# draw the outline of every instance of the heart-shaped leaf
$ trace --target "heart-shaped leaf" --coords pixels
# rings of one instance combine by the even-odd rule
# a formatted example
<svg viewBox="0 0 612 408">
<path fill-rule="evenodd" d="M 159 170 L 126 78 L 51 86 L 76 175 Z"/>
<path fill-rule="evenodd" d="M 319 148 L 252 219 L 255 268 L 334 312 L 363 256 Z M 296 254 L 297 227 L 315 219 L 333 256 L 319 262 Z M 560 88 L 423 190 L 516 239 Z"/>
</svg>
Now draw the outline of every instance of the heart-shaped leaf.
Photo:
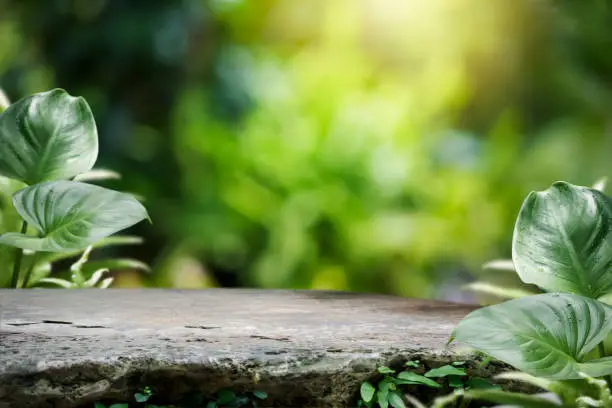
<svg viewBox="0 0 612 408">
<path fill-rule="evenodd" d="M 583 362 L 586 354 L 598 345 L 612 330 L 612 307 L 596 300 L 576 295 L 552 293 L 536 295 L 513 300 L 500 304 L 479 309 L 466 316 L 454 330 L 452 338 L 462 342 L 531 375 L 551 379 L 578 379 L 580 371 L 594 377 L 612 374 L 612 358 L 605 358 Z"/>
<path fill-rule="evenodd" d="M 406 406 L 400 393 L 396 391 L 389 393 L 389 397 L 388 400 L 390 405 L 394 408 L 406 408 Z"/>
<path fill-rule="evenodd" d="M 42 238 L 38 238 L 17 233 L 7 233 L 0 236 L 0 243 L 36 251 L 62 252 L 77 249 L 82 249 L 107 236 L 129 227 L 149 217 L 146 209 L 131 195 L 84 183 L 69 181 L 54 181 L 34 185 L 18 191 L 13 197 L 13 204 L 23 219 L 39 231 Z"/>
<path fill-rule="evenodd" d="M 416 384 L 420 384 L 428 386 L 434 388 L 441 388 L 440 384 L 426 377 L 410 371 L 405 371 L 400 373 L 397 377 L 397 379 L 402 380 L 402 383 Z"/>
<path fill-rule="evenodd" d="M 612 200 L 598 190 L 577 186 L 563 182 L 556 182 L 546 191 L 530 193 L 523 204 L 516 223 L 513 240 L 513 261 L 520 278 L 526 283 L 534 284 L 550 292 L 568 292 L 594 298 L 598 298 L 612 291 L 612 276 L 609 272 L 612 268 Z"/>
<path fill-rule="evenodd" d="M 366 403 L 372 401 L 373 398 L 376 391 L 374 387 L 368 382 L 363 382 L 361 385 L 360 389 L 360 393 L 361 397 Z"/>
<path fill-rule="evenodd" d="M 87 103 L 83 98 L 71 96 L 63 90 L 55 89 L 24 98 L 9 106 L 0 116 L 0 174 L 32 185 L 43 181 L 70 178 L 91 169 L 96 161 L 98 152 L 98 140 L 96 127 L 93 115 Z"/>
<path fill-rule="evenodd" d="M 463 376 L 467 375 L 465 369 L 452 366 L 453 365 L 446 365 L 438 368 L 434 368 L 430 370 L 424 374 L 425 377 L 434 378 L 441 378 L 446 377 L 450 375 Z"/>
</svg>

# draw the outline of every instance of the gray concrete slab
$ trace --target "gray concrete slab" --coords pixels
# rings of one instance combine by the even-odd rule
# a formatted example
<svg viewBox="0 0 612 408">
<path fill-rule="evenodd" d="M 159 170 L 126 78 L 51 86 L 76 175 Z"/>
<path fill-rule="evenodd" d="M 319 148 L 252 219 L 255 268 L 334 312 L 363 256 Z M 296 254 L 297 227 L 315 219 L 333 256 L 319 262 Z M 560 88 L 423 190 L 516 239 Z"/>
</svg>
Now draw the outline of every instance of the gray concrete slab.
<svg viewBox="0 0 612 408">
<path fill-rule="evenodd" d="M 139 386 L 150 385 L 158 393 L 173 399 L 190 390 L 213 392 L 224 387 L 248 390 L 255 388 L 269 392 L 268 404 L 276 406 L 347 407 L 354 398 L 362 381 L 374 373 L 377 366 L 414 358 L 433 364 L 447 362 L 457 357 L 458 350 L 446 346 L 452 327 L 476 306 L 378 295 L 319 291 L 225 289 L 194 290 L 128 289 L 95 290 L 0 290 L 0 408 L 72 407 L 104 398 L 128 399 Z"/>
</svg>

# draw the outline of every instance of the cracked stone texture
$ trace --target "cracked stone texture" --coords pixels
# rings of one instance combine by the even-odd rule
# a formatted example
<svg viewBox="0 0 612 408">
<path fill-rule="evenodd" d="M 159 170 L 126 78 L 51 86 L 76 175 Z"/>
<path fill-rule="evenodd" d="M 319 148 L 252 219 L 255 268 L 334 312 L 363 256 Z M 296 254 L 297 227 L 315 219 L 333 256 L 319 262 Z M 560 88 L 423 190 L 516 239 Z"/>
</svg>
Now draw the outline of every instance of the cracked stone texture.
<svg viewBox="0 0 612 408">
<path fill-rule="evenodd" d="M 224 289 L 193 290 L 129 289 L 94 290 L 0 290 L 0 408 L 77 407 L 96 401 L 110 399 L 128 401 L 134 392 L 146 385 L 172 403 L 192 390 L 211 394 L 224 387 L 239 391 L 263 390 L 270 394 L 263 406 L 294 407 L 347 407 L 354 405 L 361 382 L 375 375 L 377 366 L 398 364 L 409 359 L 419 359 L 429 366 L 437 366 L 466 355 L 454 346 L 446 347 L 453 326 L 476 306 L 367 294 L 319 291 Z"/>
</svg>

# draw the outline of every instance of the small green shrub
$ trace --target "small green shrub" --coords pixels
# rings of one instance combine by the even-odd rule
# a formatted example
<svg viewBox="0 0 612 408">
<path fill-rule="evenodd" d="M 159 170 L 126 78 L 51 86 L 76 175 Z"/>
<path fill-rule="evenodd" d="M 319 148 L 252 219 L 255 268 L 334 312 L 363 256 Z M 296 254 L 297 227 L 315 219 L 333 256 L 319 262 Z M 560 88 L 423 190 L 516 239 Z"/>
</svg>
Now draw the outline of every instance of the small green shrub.
<svg viewBox="0 0 612 408">
<path fill-rule="evenodd" d="M 418 360 L 405 362 L 406 369 L 398 373 L 397 371 L 385 366 L 377 368 L 378 373 L 382 375 L 376 386 L 369 382 L 362 382 L 360 389 L 360 399 L 358 403 L 358 407 L 402 408 L 412 405 L 422 404 L 409 391 L 405 386 L 415 386 L 436 389 L 484 389 L 499 388 L 499 386 L 490 383 L 485 379 L 477 377 L 469 377 L 462 365 L 466 364 L 461 361 L 428 370 L 422 375 L 411 370 L 421 368 Z"/>
</svg>

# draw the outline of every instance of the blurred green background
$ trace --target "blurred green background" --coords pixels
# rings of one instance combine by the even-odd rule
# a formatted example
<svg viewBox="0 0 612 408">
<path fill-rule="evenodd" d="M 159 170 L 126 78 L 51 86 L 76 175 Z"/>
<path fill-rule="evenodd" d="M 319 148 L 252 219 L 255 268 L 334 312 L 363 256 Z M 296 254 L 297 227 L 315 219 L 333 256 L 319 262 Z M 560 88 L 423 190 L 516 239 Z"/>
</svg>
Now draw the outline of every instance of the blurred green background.
<svg viewBox="0 0 612 408">
<path fill-rule="evenodd" d="M 123 179 L 104 184 L 145 196 L 154 224 L 143 223 L 129 232 L 145 237 L 144 245 L 120 248 L 96 256 L 131 256 L 153 265 L 153 272 L 117 271 L 115 286 L 313 288 L 376 292 L 454 300 L 470 299 L 459 286 L 480 276 L 482 263 L 492 258 L 509 258 L 513 222 L 523 199 L 530 190 L 543 190 L 557 179 L 587 185 L 612 172 L 612 3 L 601 0 L 182 0 L 0 0 L 0 85 L 12 100 L 59 86 L 88 100 L 98 123 L 101 147 L 98 166 L 122 172 Z"/>
</svg>

